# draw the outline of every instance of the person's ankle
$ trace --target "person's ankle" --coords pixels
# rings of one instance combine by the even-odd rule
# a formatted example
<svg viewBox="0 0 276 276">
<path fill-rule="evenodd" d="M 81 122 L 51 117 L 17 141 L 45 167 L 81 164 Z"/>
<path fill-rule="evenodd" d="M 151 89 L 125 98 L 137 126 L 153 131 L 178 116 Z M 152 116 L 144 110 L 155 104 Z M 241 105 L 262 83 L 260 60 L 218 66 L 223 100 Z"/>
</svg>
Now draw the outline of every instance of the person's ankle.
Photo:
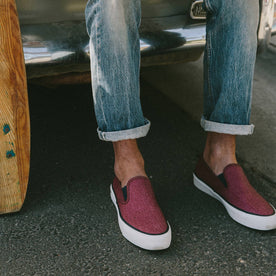
<svg viewBox="0 0 276 276">
<path fill-rule="evenodd" d="M 208 132 L 205 148 L 203 154 L 203 158 L 208 165 L 216 175 L 221 174 L 226 166 L 230 164 L 235 164 L 237 163 L 235 151 L 235 136 L 226 134 Z"/>
<path fill-rule="evenodd" d="M 237 164 L 237 161 L 235 155 L 231 153 L 223 153 L 219 154 L 211 153 L 204 152 L 203 157 L 204 160 L 208 165 L 214 173 L 214 174 L 218 175 L 222 173 L 225 167 L 230 164 Z"/>
<path fill-rule="evenodd" d="M 114 171 L 116 176 L 121 183 L 122 188 L 127 185 L 128 180 L 136 176 L 147 176 L 145 172 L 144 165 L 144 160 L 140 151 L 137 144 L 136 140 L 128 139 L 130 140 L 124 140 L 112 143 L 113 145 L 115 156 Z"/>
<path fill-rule="evenodd" d="M 121 183 L 121 187 L 122 187 L 126 186 L 129 180 L 134 177 L 139 176 L 143 176 L 147 177 L 144 167 L 144 160 L 142 159 L 143 160 L 123 161 L 116 161 L 114 165 L 114 172 L 116 176 Z"/>
</svg>

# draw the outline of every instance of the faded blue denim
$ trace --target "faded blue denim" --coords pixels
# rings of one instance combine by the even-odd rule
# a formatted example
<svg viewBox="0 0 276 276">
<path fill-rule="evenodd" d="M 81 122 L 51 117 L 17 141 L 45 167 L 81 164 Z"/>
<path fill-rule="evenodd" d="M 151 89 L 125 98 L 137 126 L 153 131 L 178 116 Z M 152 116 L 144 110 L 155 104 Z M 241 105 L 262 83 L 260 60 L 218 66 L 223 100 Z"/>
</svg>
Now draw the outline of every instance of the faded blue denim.
<svg viewBox="0 0 276 276">
<path fill-rule="evenodd" d="M 91 70 L 93 96 L 99 136 L 101 140 L 112 141 L 140 138 L 146 135 L 150 127 L 150 122 L 143 115 L 140 100 L 140 89 L 139 80 L 140 60 L 139 29 L 141 18 L 141 0 L 89 0 L 85 11 L 87 28 L 90 38 Z M 252 86 L 257 43 L 257 30 L 259 15 L 259 0 L 205 0 L 205 7 L 208 13 L 206 30 L 207 34 L 204 62 L 204 110 L 201 122 L 202 127 L 207 131 L 240 135 L 252 134 L 254 127 L 250 122 Z"/>
</svg>

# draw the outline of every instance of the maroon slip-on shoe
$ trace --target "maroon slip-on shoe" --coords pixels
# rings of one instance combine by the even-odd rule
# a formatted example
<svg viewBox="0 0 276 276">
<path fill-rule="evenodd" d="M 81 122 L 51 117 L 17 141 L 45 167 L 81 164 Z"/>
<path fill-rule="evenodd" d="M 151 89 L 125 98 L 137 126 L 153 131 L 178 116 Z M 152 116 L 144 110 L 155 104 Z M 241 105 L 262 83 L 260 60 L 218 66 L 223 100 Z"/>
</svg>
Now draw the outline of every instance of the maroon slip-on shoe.
<svg viewBox="0 0 276 276">
<path fill-rule="evenodd" d="M 222 175 L 216 176 L 206 163 L 202 157 L 196 167 L 194 174 L 194 184 L 197 188 L 221 202 L 223 204 L 231 218 L 243 225 L 258 230 L 271 230 L 276 228 L 276 215 L 275 208 L 264 199 L 250 184 L 241 167 L 237 164 L 231 164 L 225 167 Z"/>
<path fill-rule="evenodd" d="M 168 248 L 171 242 L 171 229 L 164 216 L 157 202 L 149 179 L 143 176 L 138 176 L 129 180 L 126 187 L 126 200 L 124 196 L 120 181 L 115 177 L 113 183 L 110 187 L 111 194 L 111 198 L 115 206 L 117 211 L 119 227 L 123 236 L 132 243 L 144 249 L 151 250 L 162 250 Z"/>
</svg>

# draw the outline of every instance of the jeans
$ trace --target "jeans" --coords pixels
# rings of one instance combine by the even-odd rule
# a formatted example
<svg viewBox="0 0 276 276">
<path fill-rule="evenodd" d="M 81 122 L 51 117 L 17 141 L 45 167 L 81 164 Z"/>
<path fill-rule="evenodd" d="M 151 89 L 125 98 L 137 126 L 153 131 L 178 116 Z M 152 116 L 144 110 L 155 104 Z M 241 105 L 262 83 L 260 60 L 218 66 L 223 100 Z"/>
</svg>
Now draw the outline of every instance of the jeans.
<svg viewBox="0 0 276 276">
<path fill-rule="evenodd" d="M 91 71 L 94 106 L 98 127 L 99 138 L 106 141 L 115 141 L 140 138 L 146 135 L 150 127 L 150 122 L 143 115 L 140 100 L 140 89 L 139 85 L 140 63 L 139 29 L 141 18 L 141 0 L 89 0 L 85 11 L 87 28 L 90 39 Z M 259 18 L 259 0 L 233 0 L 229 1 L 213 0 L 204 0 L 204 6 L 207 12 L 206 37 L 206 44 L 204 58 L 204 110 L 200 125 L 207 131 L 237 135 L 247 135 L 253 133 L 254 126 L 250 124 L 252 86 L 257 44 L 257 30 Z"/>
</svg>

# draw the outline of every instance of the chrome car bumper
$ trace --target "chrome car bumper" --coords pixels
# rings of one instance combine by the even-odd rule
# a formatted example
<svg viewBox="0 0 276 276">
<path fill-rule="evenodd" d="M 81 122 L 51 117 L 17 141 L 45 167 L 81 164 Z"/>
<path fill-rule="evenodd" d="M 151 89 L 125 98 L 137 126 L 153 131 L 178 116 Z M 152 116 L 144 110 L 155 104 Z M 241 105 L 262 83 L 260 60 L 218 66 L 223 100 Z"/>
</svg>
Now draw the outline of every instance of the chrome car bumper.
<svg viewBox="0 0 276 276">
<path fill-rule="evenodd" d="M 89 39 L 86 30 L 84 20 L 84 11 L 87 0 L 23 0 L 16 0 L 20 20 L 25 60 L 28 78 L 57 75 L 73 72 L 80 72 L 89 71 Z M 174 0 L 173 3 L 168 0 L 141 0 L 143 16 L 141 30 L 141 40 L 140 40 L 142 60 L 142 66 L 175 62 L 180 62 L 188 60 L 193 60 L 200 56 L 203 50 L 205 42 L 205 30 L 204 25 L 193 25 L 191 24 L 203 22 L 190 19 L 190 9 L 194 0 Z"/>
<path fill-rule="evenodd" d="M 89 39 L 83 22 L 58 22 L 58 23 L 31 25 L 25 25 L 21 26 L 23 48 L 28 77 L 30 78 L 75 72 L 80 72 L 89 71 Z M 174 28 L 166 28 L 158 30 L 150 30 L 142 26 L 140 44 L 142 60 L 142 66 L 146 66 L 158 64 L 163 64 L 179 62 L 195 60 L 200 56 L 204 48 L 205 42 L 205 24 L 198 24 L 196 25 L 187 25 L 182 28 L 178 27 Z"/>
<path fill-rule="evenodd" d="M 89 65 L 89 38 L 87 34 L 83 16 L 86 0 L 61 0 L 57 2 L 53 0 L 46 1 L 42 0 L 27 0 L 25 1 L 17 1 L 19 16 L 21 24 L 21 28 L 23 47 L 28 78 L 35 78 L 72 73 L 87 72 L 90 70 Z M 195 60 L 200 57 L 204 49 L 206 32 L 204 21 L 200 20 L 194 20 L 191 14 L 195 2 L 203 2 L 199 0 L 176 0 L 172 6 L 168 0 L 142 0 L 143 15 L 142 24 L 140 31 L 140 45 L 142 60 L 141 66 L 147 66 L 190 61 Z M 260 0 L 261 12 L 261 16 L 258 36 L 260 49 L 265 49 L 269 35 L 274 31 L 273 26 L 274 0 Z M 58 11 L 54 8 L 58 5 Z M 202 11 L 200 9 L 199 17 Z"/>
</svg>

